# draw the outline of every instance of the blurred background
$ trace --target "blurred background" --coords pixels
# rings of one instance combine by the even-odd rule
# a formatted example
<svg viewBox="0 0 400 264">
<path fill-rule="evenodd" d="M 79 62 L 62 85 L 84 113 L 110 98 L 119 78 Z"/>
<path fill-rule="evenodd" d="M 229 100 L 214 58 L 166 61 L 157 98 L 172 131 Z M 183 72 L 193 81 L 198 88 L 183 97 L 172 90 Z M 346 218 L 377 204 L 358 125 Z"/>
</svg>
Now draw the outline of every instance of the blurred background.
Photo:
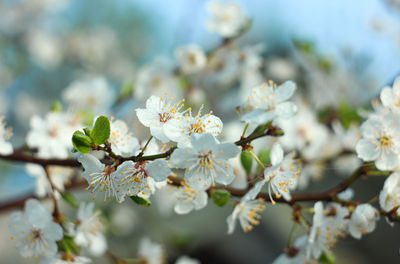
<svg viewBox="0 0 400 264">
<path fill-rule="evenodd" d="M 174 50 L 179 46 L 196 43 L 209 53 L 222 43 L 221 37 L 208 31 L 205 25 L 208 18 L 207 6 L 210 1 L 198 0 L 157 1 L 153 0 L 86 0 L 0 0 L 0 111 L 14 131 L 12 141 L 15 147 L 24 145 L 30 118 L 35 114 L 43 116 L 62 96 L 62 91 L 77 80 L 102 76 L 118 97 L 117 104 L 108 112 L 127 121 L 132 128 L 137 126 L 133 108 L 144 104 L 148 87 L 140 91 L 139 81 L 150 67 L 174 64 Z M 257 66 L 257 73 L 265 80 L 273 80 L 279 83 L 289 79 L 296 81 L 301 92 L 313 109 L 321 112 L 331 108 L 345 108 L 367 107 L 383 86 L 390 85 L 400 72 L 400 0 L 345 1 L 294 0 L 280 1 L 267 0 L 237 1 L 252 21 L 251 29 L 234 42 L 241 47 L 252 47 L 251 52 L 263 59 Z M 179 255 L 186 254 L 208 263 L 269 263 L 279 255 L 286 244 L 291 224 L 290 220 L 291 210 L 286 205 L 269 206 L 262 218 L 262 224 L 250 233 L 237 232 L 232 236 L 227 236 L 225 219 L 233 208 L 218 208 L 210 202 L 206 209 L 182 216 L 171 214 L 160 215 L 158 211 L 164 205 L 141 208 L 129 202 L 116 206 L 112 203 L 105 205 L 99 200 L 99 207 L 103 208 L 110 250 L 119 256 L 135 257 L 138 239 L 145 235 L 165 246 L 168 259 L 172 263 Z M 194 80 L 196 89 L 186 89 L 184 93 L 193 105 L 203 102 L 221 118 L 229 129 L 225 136 L 235 138 L 241 136 L 228 122 L 236 118 L 235 107 L 241 103 L 241 95 L 257 84 L 234 79 L 236 72 L 227 68 L 225 75 L 214 76 L 210 74 L 203 80 Z M 382 218 L 376 231 L 359 241 L 349 238 L 340 241 L 335 251 L 338 263 L 398 263 L 400 259 L 398 255 L 400 227 L 390 227 Z M 28 174 L 23 164 L 15 164 L 0 161 L 0 202 L 6 202 L 34 192 L 35 178 Z M 8 239 L 7 223 L 9 211 L 2 211 L 0 215 L 0 263 L 25 263 Z M 322 191 L 339 182 L 341 177 L 336 169 L 326 165 L 324 172 L 325 178 L 303 191 Z M 360 199 L 370 197 L 382 187 L 384 179 L 375 178 L 360 184 L 356 189 Z M 147 131 L 133 130 L 140 139 L 145 140 Z M 84 192 L 77 191 L 78 199 L 87 200 L 91 199 Z M 108 263 L 107 258 L 100 258 L 94 263 Z M 256 141 L 261 145 L 266 141 Z"/>
</svg>

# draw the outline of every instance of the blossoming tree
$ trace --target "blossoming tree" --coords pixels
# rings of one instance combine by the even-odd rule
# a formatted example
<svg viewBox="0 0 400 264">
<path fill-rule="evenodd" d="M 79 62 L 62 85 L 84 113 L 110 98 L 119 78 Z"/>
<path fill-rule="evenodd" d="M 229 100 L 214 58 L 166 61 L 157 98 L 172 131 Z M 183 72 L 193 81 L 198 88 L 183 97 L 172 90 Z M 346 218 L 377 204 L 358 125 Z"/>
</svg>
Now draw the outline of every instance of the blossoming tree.
<svg viewBox="0 0 400 264">
<path fill-rule="evenodd" d="M 400 79 L 395 80 L 393 87 L 385 87 L 380 94 L 380 101 L 373 110 L 350 116 L 332 108 L 319 119 L 294 81 L 288 80 L 280 84 L 263 80 L 260 63 L 263 59 L 259 46 L 241 48 L 235 41 L 249 29 L 251 23 L 244 11 L 236 4 L 211 3 L 210 10 L 211 19 L 207 23 L 208 30 L 223 37 L 222 45 L 208 52 L 193 44 L 178 48 L 175 53 L 176 63 L 171 69 L 160 62 L 145 66 L 137 76 L 133 96 L 139 103 L 135 109 L 136 123 L 131 126 L 126 121 L 112 117 L 114 106 L 129 98 L 117 98 L 105 79 L 100 77 L 74 82 L 62 92 L 62 108 L 57 107 L 43 116 L 32 116 L 24 147 L 16 148 L 9 142 L 12 134 L 3 117 L 0 124 L 0 159 L 12 162 L 25 162 L 27 170 L 36 180 L 36 195 L 0 204 L 0 210 L 24 205 L 24 210 L 10 213 L 9 228 L 15 245 L 22 257 L 38 259 L 42 263 L 91 263 L 90 256 L 110 255 L 115 263 L 133 263 L 131 259 L 119 257 L 108 251 L 100 210 L 96 210 L 92 201 L 78 201 L 71 189 L 75 187 L 84 187 L 94 200 L 101 200 L 116 207 L 123 203 L 135 203 L 139 206 L 152 206 L 153 197 L 157 194 L 172 204 L 171 209 L 178 214 L 186 214 L 203 209 L 210 201 L 219 206 L 231 207 L 232 213 L 226 216 L 227 233 L 240 232 L 237 223 L 244 232 L 249 232 L 262 221 L 263 210 L 276 206 L 291 207 L 293 226 L 287 247 L 273 263 L 333 263 L 334 245 L 347 236 L 359 239 L 375 230 L 376 222 L 383 217 L 391 226 L 400 221 L 400 175 L 399 171 L 400 148 Z M 207 106 L 197 99 L 208 97 L 199 87 L 208 85 L 216 87 L 237 86 L 241 104 L 229 110 L 231 117 L 218 116 L 212 111 L 204 112 Z M 347 177 L 331 188 L 317 192 L 304 192 L 305 188 L 323 174 L 324 163 L 346 168 Z M 373 175 L 387 177 L 381 191 L 366 201 L 355 200 L 351 186 L 360 180 Z M 132 257 L 142 263 L 164 263 L 165 251 L 159 244 L 144 237 L 140 242 L 137 255 Z M 77 210 L 75 218 L 68 217 L 60 210 L 60 203 L 66 203 Z M 134 129 L 140 125 L 147 133 L 147 138 L 139 138 Z M 187 256 L 182 256 L 175 263 L 200 263 Z M 39 202 L 50 197 L 53 206 L 50 210 Z M 302 234 L 296 237 L 296 227 L 303 228 Z M 367 119 L 360 125 L 361 116 Z M 83 249 L 90 253 L 84 256 Z"/>
</svg>

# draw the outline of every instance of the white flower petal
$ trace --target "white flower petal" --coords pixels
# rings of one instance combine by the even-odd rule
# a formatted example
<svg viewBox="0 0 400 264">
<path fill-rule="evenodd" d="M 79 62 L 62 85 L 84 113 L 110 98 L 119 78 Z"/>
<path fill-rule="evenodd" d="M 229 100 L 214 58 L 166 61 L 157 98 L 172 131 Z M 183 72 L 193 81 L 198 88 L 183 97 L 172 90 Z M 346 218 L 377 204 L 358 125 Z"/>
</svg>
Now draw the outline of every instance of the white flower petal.
<svg viewBox="0 0 400 264">
<path fill-rule="evenodd" d="M 173 174 L 168 165 L 167 161 L 159 159 L 147 164 L 146 169 L 147 173 L 157 182 L 165 181 L 167 178 L 169 176 Z"/>
<path fill-rule="evenodd" d="M 190 212 L 194 209 L 194 204 L 192 202 L 183 200 L 180 200 L 179 202 L 178 200 L 174 207 L 174 211 L 178 214 L 186 214 Z"/>
<path fill-rule="evenodd" d="M 284 102 L 282 103 L 281 103 L 276 106 L 275 113 L 278 117 L 282 118 L 287 119 L 293 116 L 297 111 L 297 106 L 292 102 Z"/>
<path fill-rule="evenodd" d="M 270 156 L 271 163 L 274 167 L 283 161 L 284 153 L 282 148 L 280 144 L 281 143 L 277 143 L 273 145 L 271 149 Z"/>
<path fill-rule="evenodd" d="M 375 160 L 379 157 L 380 153 L 379 144 L 374 140 L 364 139 L 360 139 L 355 147 L 358 157 L 365 161 L 370 161 Z"/>
<path fill-rule="evenodd" d="M 170 159 L 171 165 L 172 166 L 179 168 L 188 168 L 196 164 L 197 162 L 198 157 L 198 153 L 196 153 L 194 149 L 190 148 L 177 148 L 172 154 Z"/>
<path fill-rule="evenodd" d="M 377 159 L 375 163 L 377 168 L 384 171 L 387 170 L 392 170 L 396 168 L 398 164 L 398 155 L 391 150 L 387 150 L 385 149 L 381 151 L 381 156 Z"/>
<path fill-rule="evenodd" d="M 213 135 L 208 133 L 204 133 L 206 134 L 195 134 L 191 136 L 191 143 L 193 147 L 197 152 L 202 153 L 207 153 L 214 150 L 216 146 L 217 142 Z"/>
<path fill-rule="evenodd" d="M 232 143 L 223 143 L 217 145 L 216 150 L 215 157 L 218 159 L 228 159 L 236 157 L 239 153 L 240 151 L 240 147 Z"/>
<path fill-rule="evenodd" d="M 296 89 L 296 83 L 295 83 L 292 81 L 286 81 L 286 82 L 276 88 L 275 92 L 276 100 L 279 103 L 287 100 L 292 97 Z"/>
<path fill-rule="evenodd" d="M 391 87 L 384 87 L 381 92 L 380 94 L 380 98 L 382 103 L 385 107 L 389 107 L 390 108 L 393 104 L 393 100 L 394 98 L 393 93 L 393 89 L 392 91 Z"/>
</svg>

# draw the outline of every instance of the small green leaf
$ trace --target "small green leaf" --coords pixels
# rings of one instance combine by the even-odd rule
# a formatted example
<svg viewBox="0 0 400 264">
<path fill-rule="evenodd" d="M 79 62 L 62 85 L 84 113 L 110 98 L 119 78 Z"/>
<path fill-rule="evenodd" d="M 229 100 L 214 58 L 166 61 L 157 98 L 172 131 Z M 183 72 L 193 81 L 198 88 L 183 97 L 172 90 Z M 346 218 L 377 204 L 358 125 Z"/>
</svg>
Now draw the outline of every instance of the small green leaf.
<svg viewBox="0 0 400 264">
<path fill-rule="evenodd" d="M 85 134 L 86 135 L 90 137 L 92 132 L 92 128 L 85 128 L 83 129 Z"/>
<path fill-rule="evenodd" d="M 259 152 L 258 157 L 262 163 L 266 166 L 270 164 L 271 163 L 270 158 L 270 149 L 264 149 Z M 258 165 L 257 169 L 257 173 L 259 173 L 263 172 L 264 169 L 259 165 Z"/>
<path fill-rule="evenodd" d="M 230 197 L 230 193 L 228 191 L 219 189 L 215 189 L 211 191 L 211 197 L 215 204 L 220 207 L 224 206 L 228 201 Z"/>
<path fill-rule="evenodd" d="M 240 159 L 241 163 L 247 174 L 250 174 L 251 172 L 252 167 L 253 159 L 252 155 L 247 151 L 243 151 L 242 153 L 241 151 Z"/>
<path fill-rule="evenodd" d="M 123 98 L 127 98 L 131 96 L 132 96 L 134 85 L 133 81 L 129 81 L 131 82 L 127 82 L 123 84 L 120 90 L 120 97 Z"/>
<path fill-rule="evenodd" d="M 74 196 L 70 193 L 66 191 L 65 191 L 61 193 L 62 198 L 70 205 L 73 207 L 77 208 L 78 206 L 77 202 L 76 201 Z"/>
<path fill-rule="evenodd" d="M 51 107 L 51 111 L 54 112 L 61 112 L 63 108 L 62 105 L 63 104 L 59 101 L 58 100 L 54 101 Z"/>
<path fill-rule="evenodd" d="M 72 142 L 75 149 L 82 153 L 90 153 L 92 142 L 91 138 L 87 136 L 83 133 L 80 131 L 75 131 L 75 132 L 72 137 Z"/>
<path fill-rule="evenodd" d="M 137 204 L 141 206 L 147 207 L 151 205 L 151 201 L 145 198 L 144 198 L 137 196 L 130 196 L 131 199 Z"/>
<path fill-rule="evenodd" d="M 251 134 L 261 134 L 265 132 L 272 123 L 270 121 L 269 123 L 257 126 L 253 133 Z"/>
<path fill-rule="evenodd" d="M 324 264 L 334 264 L 336 261 L 335 256 L 332 254 L 328 254 L 324 252 L 323 252 L 320 257 L 319 259 L 319 263 Z"/>
<path fill-rule="evenodd" d="M 64 232 L 64 236 L 62 240 L 57 242 L 59 249 L 60 249 L 64 252 L 76 254 L 79 254 L 79 248 L 77 244 L 75 242 L 73 237 L 65 233 Z"/>
<path fill-rule="evenodd" d="M 105 143 L 108 139 L 110 135 L 110 122 L 108 118 L 104 116 L 99 116 L 96 120 L 95 124 L 91 132 L 91 137 L 95 145 L 100 145 Z"/>
</svg>

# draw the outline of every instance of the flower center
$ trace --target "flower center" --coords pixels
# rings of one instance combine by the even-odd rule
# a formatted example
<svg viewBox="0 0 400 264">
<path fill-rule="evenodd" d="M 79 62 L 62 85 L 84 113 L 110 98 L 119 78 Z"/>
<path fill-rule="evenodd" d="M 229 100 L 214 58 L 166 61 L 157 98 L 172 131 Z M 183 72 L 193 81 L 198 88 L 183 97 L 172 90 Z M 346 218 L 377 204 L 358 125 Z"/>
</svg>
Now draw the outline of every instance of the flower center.
<svg viewBox="0 0 400 264">
<path fill-rule="evenodd" d="M 38 239 L 42 236 L 42 232 L 38 229 L 33 229 L 32 232 L 32 239 Z"/>
<path fill-rule="evenodd" d="M 380 139 L 381 148 L 385 149 L 386 148 L 391 148 L 392 142 L 392 137 L 390 136 L 385 136 L 387 135 L 383 136 Z"/>
<path fill-rule="evenodd" d="M 190 125 L 189 132 L 190 136 L 193 133 L 204 133 L 205 131 L 205 124 L 203 124 L 200 120 L 198 121 L 197 122 Z"/>
<path fill-rule="evenodd" d="M 213 167 L 209 166 L 213 164 L 212 158 L 211 160 L 212 155 L 211 151 L 207 153 L 202 153 L 198 155 L 200 165 L 203 167 L 211 168 Z"/>
<path fill-rule="evenodd" d="M 59 127 L 57 126 L 55 126 L 51 128 L 48 132 L 49 136 L 53 138 L 56 138 L 59 132 Z"/>
<path fill-rule="evenodd" d="M 172 119 L 172 115 L 171 117 L 170 113 L 165 112 L 161 114 L 159 114 L 160 120 L 160 122 L 165 123 L 169 120 Z"/>
</svg>

